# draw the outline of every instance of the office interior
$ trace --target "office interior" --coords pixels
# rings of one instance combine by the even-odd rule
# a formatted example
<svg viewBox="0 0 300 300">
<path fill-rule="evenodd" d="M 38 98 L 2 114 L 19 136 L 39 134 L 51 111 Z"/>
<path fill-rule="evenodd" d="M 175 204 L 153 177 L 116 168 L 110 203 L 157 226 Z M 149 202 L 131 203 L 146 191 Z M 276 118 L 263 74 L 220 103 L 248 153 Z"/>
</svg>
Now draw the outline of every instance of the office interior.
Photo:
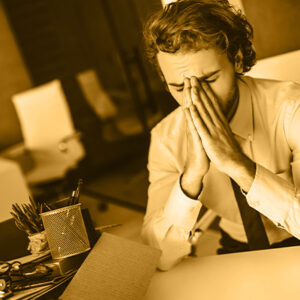
<svg viewBox="0 0 300 300">
<path fill-rule="evenodd" d="M 24 202 L 29 195 L 42 201 L 52 202 L 68 196 L 76 186 L 78 179 L 83 178 L 81 199 L 82 205 L 88 208 L 96 226 L 118 223 L 122 224 L 119 230 L 125 238 L 140 240 L 139 235 L 147 203 L 147 189 L 148 185 L 147 156 L 151 130 L 156 124 L 178 106 L 165 89 L 156 71 L 146 60 L 142 38 L 142 27 L 148 16 L 168 1 L 152 0 L 50 0 L 0 0 L 0 139 L 1 213 L 0 225 L 10 220 L 9 208 L 13 202 Z M 299 2 L 292 0 L 242 0 L 231 2 L 242 9 L 254 28 L 254 43 L 257 54 L 258 64 L 251 74 L 277 79 L 290 79 L 300 82 L 299 67 L 300 37 L 298 13 L 300 9 Z M 213 221 L 199 248 L 199 255 L 210 255 L 214 253 L 218 243 L 217 225 Z M 47 107 L 47 99 L 52 92 L 58 98 L 57 107 Z M 22 100 L 28 100 L 33 96 L 35 108 L 24 106 Z M 18 248 L 17 243 L 22 239 L 14 239 L 10 249 Z M 44 105 L 35 105 L 43 100 Z"/>
</svg>

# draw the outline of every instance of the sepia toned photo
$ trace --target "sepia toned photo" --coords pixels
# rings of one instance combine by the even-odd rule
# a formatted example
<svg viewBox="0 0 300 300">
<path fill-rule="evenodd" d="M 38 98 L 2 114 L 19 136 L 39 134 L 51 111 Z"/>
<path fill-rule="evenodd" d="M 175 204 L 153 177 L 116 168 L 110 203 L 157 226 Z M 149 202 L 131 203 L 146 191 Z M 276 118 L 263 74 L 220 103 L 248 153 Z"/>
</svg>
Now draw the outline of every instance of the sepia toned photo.
<svg viewBox="0 0 300 300">
<path fill-rule="evenodd" d="M 299 299 L 298 264 L 300 255 L 300 2 L 295 0 L 70 0 L 0 0 L 0 190 L 1 194 L 0 225 L 0 299 L 127 300 L 240 300 Z"/>
</svg>

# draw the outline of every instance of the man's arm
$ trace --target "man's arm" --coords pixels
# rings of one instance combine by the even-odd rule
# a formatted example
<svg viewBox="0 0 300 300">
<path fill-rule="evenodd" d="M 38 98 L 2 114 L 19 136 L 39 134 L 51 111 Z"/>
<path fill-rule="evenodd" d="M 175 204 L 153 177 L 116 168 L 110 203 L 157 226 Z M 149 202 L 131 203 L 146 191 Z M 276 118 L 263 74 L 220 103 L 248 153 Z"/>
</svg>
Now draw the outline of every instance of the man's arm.
<svg viewBox="0 0 300 300">
<path fill-rule="evenodd" d="M 174 164 L 178 158 L 162 143 L 153 130 L 149 155 L 149 163 L 150 185 L 148 195 L 148 201 L 147 212 L 143 228 L 143 235 L 149 244 L 162 250 L 162 255 L 160 265 L 160 269 L 168 269 L 181 260 L 186 255 L 190 253 L 191 247 L 189 240 L 190 233 L 197 219 L 200 210 L 201 204 L 197 199 L 200 194 L 202 187 L 202 181 L 209 168 L 209 161 L 203 148 L 201 140 L 193 122 L 189 108 L 192 104 L 190 79 L 186 78 L 184 81 L 183 106 L 182 108 L 185 120 L 186 128 L 185 128 L 187 148 L 187 153 L 182 174 L 181 175 Z M 182 151 L 183 141 L 181 141 L 172 152 Z"/>
<path fill-rule="evenodd" d="M 297 238 L 300 239 L 300 157 L 300 140 L 299 136 L 300 128 L 300 101 L 295 99 L 294 101 L 289 101 L 288 109 L 285 113 L 284 120 L 284 130 L 288 144 L 290 148 L 292 156 L 291 166 L 291 170 L 286 170 L 287 172 L 292 171 L 293 182 L 290 182 L 282 178 L 261 166 L 257 165 L 256 175 L 252 185 L 247 195 L 247 200 L 250 206 L 262 213 L 271 220 L 280 228 L 284 229 Z"/>
<path fill-rule="evenodd" d="M 189 198 L 182 190 L 179 183 L 180 174 L 175 164 L 176 158 L 160 139 L 159 135 L 154 128 L 152 132 L 148 164 L 150 185 L 148 192 L 148 198 L 147 209 L 142 230 L 142 236 L 146 243 L 163 251 L 159 264 L 160 270 L 168 270 L 177 263 L 185 256 L 189 254 L 191 250 L 191 245 L 189 241 L 190 232 L 195 224 L 202 204 L 197 200 Z"/>
</svg>

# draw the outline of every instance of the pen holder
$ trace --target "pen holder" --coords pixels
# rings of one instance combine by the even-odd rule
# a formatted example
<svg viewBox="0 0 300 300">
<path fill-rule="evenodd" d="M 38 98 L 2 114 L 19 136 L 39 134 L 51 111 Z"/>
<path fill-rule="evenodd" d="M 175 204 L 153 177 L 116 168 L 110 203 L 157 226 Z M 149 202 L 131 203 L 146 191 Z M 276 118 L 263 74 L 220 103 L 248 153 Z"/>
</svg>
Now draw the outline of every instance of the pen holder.
<svg viewBox="0 0 300 300">
<path fill-rule="evenodd" d="M 72 205 L 42 213 L 41 214 L 42 219 L 46 233 L 47 238 L 51 254 L 54 259 L 59 259 L 79 254 L 90 250 L 90 245 L 87 233 L 82 216 L 81 211 L 81 203 Z"/>
</svg>

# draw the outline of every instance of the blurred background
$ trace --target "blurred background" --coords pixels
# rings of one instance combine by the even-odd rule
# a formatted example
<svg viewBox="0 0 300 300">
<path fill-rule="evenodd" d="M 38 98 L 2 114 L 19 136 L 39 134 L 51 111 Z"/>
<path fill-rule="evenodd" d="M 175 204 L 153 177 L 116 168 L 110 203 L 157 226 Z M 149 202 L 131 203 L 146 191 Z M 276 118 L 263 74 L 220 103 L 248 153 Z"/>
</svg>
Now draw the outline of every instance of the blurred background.
<svg viewBox="0 0 300 300">
<path fill-rule="evenodd" d="M 127 0 L 105 1 L 93 0 L 83 1 L 77 0 L 51 1 L 45 0 L 31 1 L 0 1 L 1 70 L 0 75 L 1 95 L 0 150 L 4 151 L 4 156 L 18 160 L 26 177 L 29 173 L 29 183 L 34 195 L 45 197 L 44 188 L 49 180 L 42 180 L 43 190 L 38 179 L 32 180 L 30 173 L 36 166 L 35 153 L 31 152 L 20 156 L 20 147 L 17 151 L 15 145 L 23 142 L 24 134 L 35 135 L 34 139 L 43 139 L 38 134 L 25 131 L 36 131 L 22 123 L 35 122 L 35 114 L 42 116 L 44 112 L 40 111 L 37 104 L 30 108 L 19 108 L 19 115 L 15 114 L 18 107 L 14 106 L 12 99 L 15 95 L 56 80 L 60 82 L 63 95 L 66 99 L 72 125 L 79 134 L 85 153 L 78 161 L 78 165 L 65 175 L 73 180 L 80 175 L 88 183 L 104 174 L 120 170 L 126 164 L 135 171 L 144 171 L 140 174 L 145 194 L 147 180 L 145 170 L 150 129 L 164 116 L 175 107 L 169 95 L 165 91 L 156 74 L 146 61 L 142 41 L 142 27 L 149 14 L 161 7 L 160 1 L 141 1 Z M 48 127 L 60 121 L 63 128 L 66 121 L 56 119 L 57 115 L 48 111 L 47 115 L 39 118 L 49 117 Z M 145 208 L 146 194 L 137 205 L 141 209 Z M 48 191 L 47 196 L 59 188 L 56 182 Z M 20 95 L 20 102 L 29 101 L 22 99 L 30 96 Z M 41 91 L 40 98 L 47 97 Z M 65 129 L 57 127 L 57 132 Z M 25 140 L 25 150 L 29 149 Z M 110 185 L 107 189 L 117 189 Z M 122 172 L 128 176 L 127 169 Z M 45 123 L 45 135 L 48 130 Z M 35 177 L 42 176 L 36 173 Z"/>
<path fill-rule="evenodd" d="M 99 223 L 108 223 L 128 221 L 137 218 L 140 225 L 146 208 L 148 180 L 146 165 L 151 128 L 177 106 L 165 90 L 156 73 L 146 60 L 142 39 L 142 28 L 149 15 L 170 1 L 147 0 L 0 0 L 0 147 L 2 196 L 5 188 L 9 194 L 28 190 L 35 198 L 50 201 L 63 197 L 75 188 L 78 178 L 83 178 L 83 202 L 91 209 L 94 220 Z M 244 11 L 255 32 L 254 43 L 259 61 L 300 50 L 300 2 L 296 0 L 232 0 L 233 5 Z M 20 173 L 24 183 L 21 189 L 14 181 L 6 182 L 9 172 L 14 169 L 15 174 Z M 18 195 L 1 197 L 1 203 L 7 201 L 16 202 Z"/>
</svg>

